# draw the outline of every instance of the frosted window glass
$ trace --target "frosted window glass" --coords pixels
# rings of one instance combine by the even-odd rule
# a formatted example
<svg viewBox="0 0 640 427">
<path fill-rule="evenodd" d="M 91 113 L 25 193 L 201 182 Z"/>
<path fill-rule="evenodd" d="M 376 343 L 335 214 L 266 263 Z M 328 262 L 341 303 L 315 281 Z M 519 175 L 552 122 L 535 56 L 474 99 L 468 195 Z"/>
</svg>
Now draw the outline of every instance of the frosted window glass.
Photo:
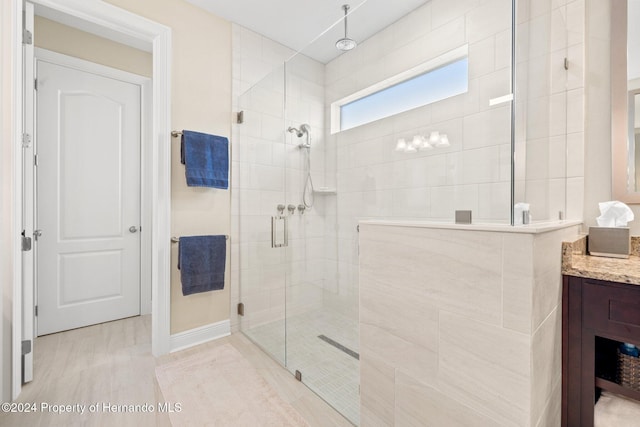
<svg viewBox="0 0 640 427">
<path fill-rule="evenodd" d="M 467 57 L 432 70 L 351 102 L 340 107 L 340 129 L 345 130 L 419 107 L 467 92 L 468 88 L 468 60 Z"/>
</svg>

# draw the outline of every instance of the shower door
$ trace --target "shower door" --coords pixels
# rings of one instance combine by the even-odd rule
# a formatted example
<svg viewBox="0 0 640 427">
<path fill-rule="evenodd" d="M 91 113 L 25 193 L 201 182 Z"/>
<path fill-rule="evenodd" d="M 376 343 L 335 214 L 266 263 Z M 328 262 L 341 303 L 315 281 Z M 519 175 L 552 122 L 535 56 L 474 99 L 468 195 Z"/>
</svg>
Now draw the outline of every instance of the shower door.
<svg viewBox="0 0 640 427">
<path fill-rule="evenodd" d="M 237 144 L 234 144 L 233 165 L 235 182 L 232 193 L 234 209 L 233 218 L 233 230 L 236 236 L 237 257 L 233 267 L 240 293 L 238 302 L 242 303 L 245 315 L 239 316 L 240 329 L 253 341 L 281 364 L 286 366 L 286 347 L 285 300 L 288 214 L 286 197 L 287 191 L 285 176 L 284 93 L 284 66 L 280 66 L 239 97 L 238 107 L 243 113 L 242 123 L 237 126 Z"/>
<path fill-rule="evenodd" d="M 337 272 L 337 237 L 335 180 L 331 190 L 331 167 L 325 166 L 325 156 L 335 160 L 335 150 L 325 132 L 324 107 L 324 66 L 300 54 L 275 70 L 239 97 L 238 107 L 243 113 L 243 123 L 236 127 L 236 143 L 233 147 L 233 219 L 234 245 L 237 255 L 232 262 L 234 281 L 239 289 L 238 302 L 243 304 L 244 314 L 238 319 L 243 333 L 280 363 L 301 381 L 354 423 L 358 424 L 358 360 L 357 307 L 354 315 L 352 304 L 344 303 L 348 298 L 339 292 Z"/>
</svg>

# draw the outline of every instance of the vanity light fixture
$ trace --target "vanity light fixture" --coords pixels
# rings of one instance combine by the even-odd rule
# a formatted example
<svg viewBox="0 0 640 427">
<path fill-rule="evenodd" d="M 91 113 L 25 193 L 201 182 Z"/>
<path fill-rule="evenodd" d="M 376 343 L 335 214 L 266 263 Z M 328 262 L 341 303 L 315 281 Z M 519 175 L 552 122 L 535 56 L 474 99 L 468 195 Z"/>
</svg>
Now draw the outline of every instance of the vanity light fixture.
<svg viewBox="0 0 640 427">
<path fill-rule="evenodd" d="M 399 152 L 412 153 L 419 151 L 423 151 L 430 150 L 434 148 L 441 148 L 450 147 L 450 142 L 447 134 L 442 134 L 438 131 L 430 131 L 428 138 L 419 134 L 414 135 L 409 142 L 404 138 L 399 138 L 396 143 L 395 151 Z"/>
</svg>

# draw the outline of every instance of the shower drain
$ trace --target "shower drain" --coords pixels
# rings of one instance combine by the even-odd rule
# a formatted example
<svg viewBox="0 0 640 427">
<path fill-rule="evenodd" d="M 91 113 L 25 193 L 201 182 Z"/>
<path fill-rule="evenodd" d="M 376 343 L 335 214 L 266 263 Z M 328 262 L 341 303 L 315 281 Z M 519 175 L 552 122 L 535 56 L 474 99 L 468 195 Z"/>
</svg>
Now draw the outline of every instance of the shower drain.
<svg viewBox="0 0 640 427">
<path fill-rule="evenodd" d="M 356 359 L 359 360 L 359 354 L 356 352 L 330 338 L 329 338 L 324 335 L 320 335 L 317 337 L 324 341 L 347 354 Z"/>
</svg>

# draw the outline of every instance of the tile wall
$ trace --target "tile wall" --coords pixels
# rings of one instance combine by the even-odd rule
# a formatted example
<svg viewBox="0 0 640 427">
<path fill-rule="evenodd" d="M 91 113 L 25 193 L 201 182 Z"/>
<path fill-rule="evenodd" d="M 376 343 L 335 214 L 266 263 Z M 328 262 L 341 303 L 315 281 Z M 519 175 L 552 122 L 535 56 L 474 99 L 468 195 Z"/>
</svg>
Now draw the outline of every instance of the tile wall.
<svg viewBox="0 0 640 427">
<path fill-rule="evenodd" d="M 451 222 L 457 209 L 472 209 L 474 222 L 508 222 L 510 217 L 510 168 L 511 108 L 509 103 L 491 107 L 488 100 L 510 94 L 511 40 L 511 0 L 465 1 L 432 0 L 360 44 L 356 49 L 340 56 L 327 64 L 325 82 L 327 115 L 330 103 L 468 43 L 469 53 L 469 89 L 467 93 L 333 135 L 328 138 L 327 159 L 326 168 L 329 186 L 337 188 L 337 244 L 336 260 L 338 267 L 337 294 L 357 308 L 358 293 L 357 222 L 363 218 L 425 219 Z M 394 151 L 397 139 L 401 137 L 410 140 L 415 134 L 426 135 L 435 130 L 448 135 L 451 146 L 411 154 Z M 350 21 L 357 22 L 357 10 Z M 348 310 L 356 315 L 358 310 Z"/>
<path fill-rule="evenodd" d="M 469 45 L 469 89 L 467 93 L 327 137 L 326 170 L 328 187 L 337 187 L 335 232 L 338 242 L 335 254 L 338 267 L 336 295 L 341 295 L 335 305 L 357 306 L 358 282 L 357 247 L 357 222 L 363 218 L 425 219 L 451 222 L 456 209 L 472 209 L 474 222 L 506 222 L 510 221 L 511 127 L 511 109 L 509 103 L 489 107 L 489 100 L 511 93 L 511 0 L 459 1 L 433 0 L 326 65 L 326 115 L 331 103 L 461 45 Z M 533 220 L 556 220 L 561 212 L 565 219 L 582 219 L 584 191 L 584 0 L 525 0 L 518 2 L 517 63 L 516 170 L 515 202 L 529 202 Z M 413 154 L 394 152 L 395 143 L 400 136 L 410 140 L 414 134 L 427 135 L 432 129 L 448 134 L 452 146 Z M 568 71 L 563 65 L 567 57 Z"/>
<path fill-rule="evenodd" d="M 361 415 L 362 425 L 533 426 L 560 425 L 561 377 L 561 242 L 576 235 L 580 225 L 542 233 L 499 232 L 407 227 L 365 223 L 360 227 L 360 325 Z"/>
</svg>

